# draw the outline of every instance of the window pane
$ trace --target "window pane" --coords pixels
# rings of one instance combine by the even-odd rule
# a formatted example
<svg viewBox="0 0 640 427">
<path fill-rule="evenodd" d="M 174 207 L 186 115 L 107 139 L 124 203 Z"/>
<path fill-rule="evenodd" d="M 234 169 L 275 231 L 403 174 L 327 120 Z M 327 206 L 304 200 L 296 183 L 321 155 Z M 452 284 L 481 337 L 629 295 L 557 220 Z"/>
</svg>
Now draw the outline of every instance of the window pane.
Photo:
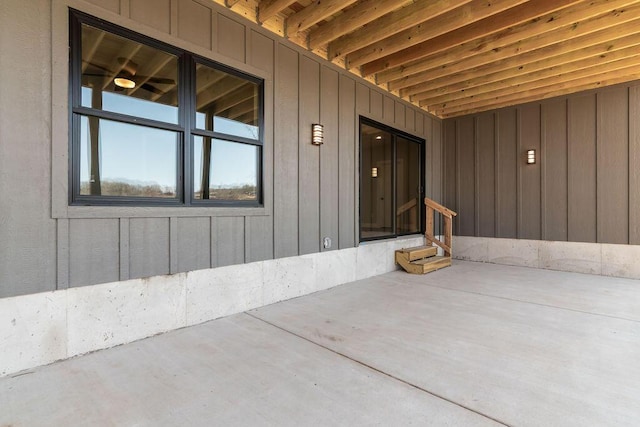
<svg viewBox="0 0 640 427">
<path fill-rule="evenodd" d="M 396 220 L 397 234 L 404 234 L 418 232 L 420 231 L 420 212 L 422 208 L 421 200 L 420 157 L 420 144 L 401 137 L 397 137 L 396 142 L 396 199 L 397 203 L 396 216 Z"/>
<path fill-rule="evenodd" d="M 177 152 L 179 133 L 84 116 L 81 119 L 80 150 L 80 195 L 90 195 L 175 198 L 177 185 Z"/>
<path fill-rule="evenodd" d="M 196 64 L 196 128 L 204 129 L 241 137 L 257 140 L 259 139 L 259 85 L 247 80 L 201 64 Z"/>
<path fill-rule="evenodd" d="M 361 128 L 362 133 L 361 138 L 362 161 L 361 170 L 360 220 L 362 238 L 374 238 L 394 234 L 393 225 L 393 142 L 390 133 L 383 131 L 371 126 L 363 124 Z"/>
<path fill-rule="evenodd" d="M 194 199 L 231 200 L 239 201 L 244 200 L 257 201 L 258 168 L 259 154 L 260 147 L 256 146 L 225 141 L 205 137 L 195 136 L 194 141 Z"/>
<path fill-rule="evenodd" d="M 82 24 L 82 61 L 81 65 L 82 79 L 81 106 L 177 124 L 178 120 L 178 58 L 161 50 Z"/>
</svg>

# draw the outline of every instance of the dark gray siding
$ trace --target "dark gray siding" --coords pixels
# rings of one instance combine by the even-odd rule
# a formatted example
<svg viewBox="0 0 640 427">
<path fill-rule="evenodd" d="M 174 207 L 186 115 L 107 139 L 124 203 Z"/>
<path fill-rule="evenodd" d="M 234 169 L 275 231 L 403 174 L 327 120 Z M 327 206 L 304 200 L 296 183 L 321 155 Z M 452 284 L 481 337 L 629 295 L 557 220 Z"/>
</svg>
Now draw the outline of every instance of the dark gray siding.
<svg viewBox="0 0 640 427">
<path fill-rule="evenodd" d="M 598 93 L 597 98 L 597 233 L 598 241 L 609 243 L 628 243 L 629 239 L 629 146 L 629 120 L 628 87 L 619 87 Z M 640 119 L 636 116 L 634 120 Z"/>
<path fill-rule="evenodd" d="M 337 249 L 339 245 L 339 189 L 338 184 L 339 176 L 339 164 L 338 160 L 339 146 L 339 128 L 338 117 L 340 104 L 338 99 L 339 87 L 339 74 L 334 70 L 325 66 L 321 66 L 320 85 L 322 89 L 320 96 L 320 121 L 324 126 L 324 135 L 326 143 L 319 148 L 320 160 L 319 164 L 320 186 L 319 200 L 320 210 L 320 238 L 331 235 L 332 243 L 331 249 Z M 337 171 L 338 173 L 322 173 L 322 171 Z M 321 250 L 326 250 L 321 246 Z"/>
<path fill-rule="evenodd" d="M 495 236 L 495 220 L 496 216 L 495 203 L 495 185 L 496 181 L 495 176 L 496 155 L 495 150 L 495 121 L 493 113 L 486 113 L 476 117 L 476 153 L 477 157 L 476 166 L 476 176 L 477 182 L 474 182 L 473 188 L 477 190 L 476 201 L 477 211 L 477 222 L 478 226 L 476 230 L 478 236 L 487 237 Z"/>
<path fill-rule="evenodd" d="M 525 239 L 541 239 L 541 226 L 541 167 L 519 167 L 520 174 L 519 199 L 519 210 L 518 237 Z M 523 162 L 524 154 L 528 149 L 534 149 L 539 156 L 541 152 L 541 110 L 540 105 L 534 104 L 524 106 L 518 110 L 519 116 L 519 154 L 518 161 Z"/>
<path fill-rule="evenodd" d="M 63 0 L 52 5 L 48 0 L 8 3 L 0 17 L 0 56 L 13 58 L 14 66 L 0 68 L 2 89 L 0 125 L 0 293 L 2 297 L 291 256 L 321 251 L 321 238 L 331 237 L 333 249 L 354 247 L 357 243 L 356 217 L 358 194 L 358 121 L 361 114 L 428 140 L 426 195 L 437 198 L 442 195 L 440 121 L 347 72 L 283 40 L 209 0 L 89 0 L 88 13 L 160 39 L 236 68 L 260 71 L 267 82 L 264 188 L 266 204 L 265 213 L 227 212 L 211 214 L 199 211 L 139 209 L 132 215 L 125 209 L 104 216 L 99 208 L 86 215 L 66 215 L 66 199 L 61 206 L 55 192 L 66 185 L 66 176 L 50 172 L 66 169 L 66 162 L 51 161 L 52 145 L 67 148 L 66 136 L 52 138 L 51 82 L 67 78 L 67 74 L 52 76 L 46 70 L 57 70 L 50 52 L 66 48 L 69 38 L 55 39 L 55 34 L 67 31 L 66 12 L 60 10 Z M 325 126 L 325 144 L 319 148 L 310 144 L 311 124 L 320 122 Z M 29 80 L 29 91 L 10 97 L 12 89 L 6 82 Z M 22 44 L 4 42 L 18 36 Z"/>
<path fill-rule="evenodd" d="M 640 95 L 639 82 L 627 84 L 460 118 L 443 121 L 445 142 L 445 168 L 452 168 L 457 172 L 445 171 L 445 201 L 459 210 L 456 232 L 460 235 L 626 244 L 640 244 L 640 127 Z M 525 163 L 526 149 L 537 149 L 537 162 L 534 166 Z M 470 117 L 475 119 L 476 133 L 471 136 L 468 130 Z M 474 143 L 477 147 L 472 165 L 467 157 Z M 474 218 L 467 218 L 473 213 L 479 226 L 474 229 L 468 225 Z M 473 183 L 468 172 L 474 166 L 477 172 Z M 478 210 L 469 210 L 474 198 Z M 470 193 L 469 187 L 477 189 Z M 455 156 L 456 149 L 462 151 Z"/>
<path fill-rule="evenodd" d="M 543 240 L 567 241 L 567 129 L 566 100 L 555 101 L 542 105 L 542 145 L 544 162 L 540 165 L 544 172 L 544 187 L 543 234 Z"/>
<path fill-rule="evenodd" d="M 305 56 L 300 56 L 299 129 L 298 141 L 299 149 L 299 185 L 298 189 L 299 207 L 299 222 L 298 226 L 299 238 L 299 255 L 318 252 L 320 247 L 319 219 L 320 187 L 319 183 L 320 167 L 320 147 L 312 145 L 310 130 L 313 123 L 319 123 L 320 115 L 319 107 L 320 89 L 320 67 L 318 62 Z"/>
<path fill-rule="evenodd" d="M 592 166 L 597 164 L 596 135 L 596 94 L 589 94 L 568 99 L 568 157 L 572 160 L 568 165 L 568 240 L 580 242 L 595 242 L 597 238 L 596 208 L 597 204 L 596 198 L 597 190 L 596 168 Z"/>
</svg>

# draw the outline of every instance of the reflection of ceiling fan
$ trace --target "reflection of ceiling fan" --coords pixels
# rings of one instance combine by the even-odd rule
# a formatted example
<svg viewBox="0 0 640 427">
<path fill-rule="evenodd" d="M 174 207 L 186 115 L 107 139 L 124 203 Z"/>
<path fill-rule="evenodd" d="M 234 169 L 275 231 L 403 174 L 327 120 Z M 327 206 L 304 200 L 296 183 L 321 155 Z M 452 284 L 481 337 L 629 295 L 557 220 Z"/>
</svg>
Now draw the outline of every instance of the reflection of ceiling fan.
<svg viewBox="0 0 640 427">
<path fill-rule="evenodd" d="M 84 72 L 83 76 L 113 77 L 116 92 L 126 89 L 132 89 L 138 86 L 143 89 L 156 94 L 163 95 L 167 93 L 150 84 L 175 84 L 174 79 L 140 75 L 136 74 L 138 66 L 138 64 L 125 58 L 119 57 L 117 59 L 120 71 L 117 73 L 104 66 L 90 62 L 86 62 L 91 66 L 104 72 Z"/>
</svg>

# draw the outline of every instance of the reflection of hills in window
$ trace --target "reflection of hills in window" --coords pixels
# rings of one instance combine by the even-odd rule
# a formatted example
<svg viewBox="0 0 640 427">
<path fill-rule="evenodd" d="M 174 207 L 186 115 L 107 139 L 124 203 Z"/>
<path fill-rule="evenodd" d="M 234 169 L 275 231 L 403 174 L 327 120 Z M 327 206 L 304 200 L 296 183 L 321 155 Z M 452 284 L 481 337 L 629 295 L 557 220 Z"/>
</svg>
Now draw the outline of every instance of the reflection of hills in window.
<svg viewBox="0 0 640 427">
<path fill-rule="evenodd" d="M 148 182 L 138 181 L 121 178 L 103 179 L 100 184 L 101 192 L 102 196 L 119 196 L 162 197 L 176 197 L 176 192 L 175 186 L 165 186 L 161 185 L 156 182 Z M 89 194 L 90 190 L 90 182 L 84 180 L 81 184 L 81 194 Z"/>
</svg>

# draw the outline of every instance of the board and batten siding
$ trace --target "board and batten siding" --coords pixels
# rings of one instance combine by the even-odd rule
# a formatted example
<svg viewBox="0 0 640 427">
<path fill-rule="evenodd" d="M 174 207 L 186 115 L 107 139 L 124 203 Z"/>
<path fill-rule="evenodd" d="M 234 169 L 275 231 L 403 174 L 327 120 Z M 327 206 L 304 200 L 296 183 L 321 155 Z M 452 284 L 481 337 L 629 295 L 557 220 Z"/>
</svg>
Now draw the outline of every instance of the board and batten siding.
<svg viewBox="0 0 640 427">
<path fill-rule="evenodd" d="M 366 116 L 427 140 L 427 196 L 441 197 L 441 122 L 418 108 L 388 94 L 365 81 L 313 55 L 208 0 L 6 0 L 0 12 L 0 57 L 11 58 L 11 66 L 0 66 L 0 297 L 17 295 L 306 254 L 321 251 L 321 239 L 331 237 L 333 250 L 357 246 L 358 149 L 359 115 Z M 68 6 L 240 69 L 260 70 L 273 85 L 265 100 L 265 120 L 268 133 L 265 137 L 264 214 L 223 213 L 210 214 L 195 208 L 184 214 L 186 208 L 141 208 L 136 215 L 122 214 L 101 215 L 99 208 L 86 216 L 57 214 L 56 191 L 66 186 L 65 161 L 60 160 L 55 143 L 65 151 L 69 140 L 56 136 L 56 117 L 66 118 L 66 102 L 52 83 L 68 77 L 57 64 L 67 58 L 51 52 L 66 52 L 68 36 L 54 36 L 67 31 Z M 323 123 L 326 143 L 320 147 L 310 145 L 311 123 Z"/>
<path fill-rule="evenodd" d="M 627 244 L 640 244 L 640 81 L 464 117 L 444 120 L 444 201 L 459 214 L 454 223 L 454 234 L 461 236 L 496 237 L 557 241 Z M 536 165 L 525 164 L 527 149 L 536 149 Z"/>
</svg>

